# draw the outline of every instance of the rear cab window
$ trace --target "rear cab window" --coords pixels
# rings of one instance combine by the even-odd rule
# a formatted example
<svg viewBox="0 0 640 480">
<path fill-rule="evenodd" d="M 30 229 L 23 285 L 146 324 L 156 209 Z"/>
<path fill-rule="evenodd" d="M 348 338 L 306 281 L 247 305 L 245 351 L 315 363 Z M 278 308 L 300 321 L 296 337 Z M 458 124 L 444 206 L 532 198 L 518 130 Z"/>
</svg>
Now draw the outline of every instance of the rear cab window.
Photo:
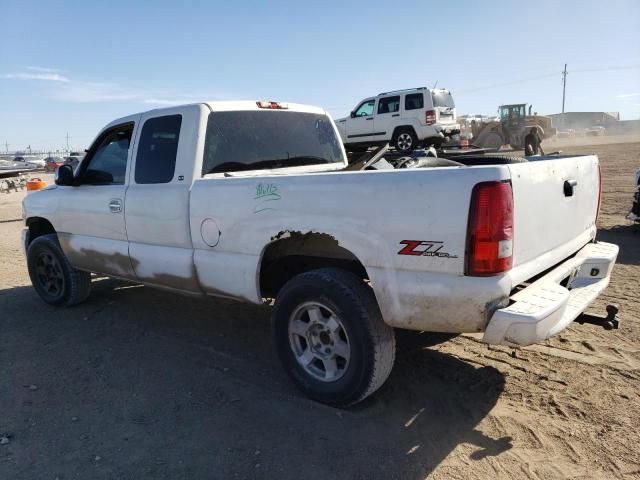
<svg viewBox="0 0 640 480">
<path fill-rule="evenodd" d="M 143 126 L 138 147 L 135 166 L 135 183 L 140 184 L 154 184 L 170 182 L 174 176 L 179 138 L 182 119 L 181 115 L 177 114 L 147 119 Z"/>
<path fill-rule="evenodd" d="M 202 175 L 218 173 L 340 163 L 344 162 L 341 143 L 329 118 L 323 114 L 290 111 L 246 110 L 244 111 L 225 111 L 213 112 L 209 114 L 205 140 Z"/>
</svg>

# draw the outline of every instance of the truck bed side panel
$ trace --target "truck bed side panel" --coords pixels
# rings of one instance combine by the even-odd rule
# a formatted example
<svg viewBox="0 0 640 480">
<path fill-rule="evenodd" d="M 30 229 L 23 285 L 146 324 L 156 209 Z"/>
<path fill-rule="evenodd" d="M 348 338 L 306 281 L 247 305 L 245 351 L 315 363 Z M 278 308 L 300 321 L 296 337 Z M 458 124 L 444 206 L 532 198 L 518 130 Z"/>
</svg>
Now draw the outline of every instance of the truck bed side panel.
<svg viewBox="0 0 640 480">
<path fill-rule="evenodd" d="M 399 323 L 410 313 L 431 310 L 443 301 L 444 290 L 453 289 L 457 280 L 463 280 L 467 219 L 472 188 L 477 182 L 508 179 L 508 169 L 503 166 L 489 167 L 333 173 L 250 177 L 206 178 L 195 181 L 191 195 L 191 233 L 195 249 L 194 258 L 201 286 L 207 293 L 260 301 L 259 280 L 260 259 L 266 246 L 285 236 L 312 232 L 327 234 L 356 256 L 367 270 L 386 321 L 391 324 Z M 488 298 L 495 298 L 495 291 L 479 293 L 469 306 L 476 318 Z M 468 330 L 445 325 L 469 320 L 467 315 L 447 316 L 443 311 L 441 330 L 457 331 Z M 203 224 L 215 225 L 219 232 L 219 239 L 204 238 L 211 234 L 210 227 L 203 233 Z M 436 288 L 429 289 L 429 278 L 449 277 Z M 402 241 L 426 242 L 414 248 Z M 416 294 L 407 296 L 397 289 L 410 289 Z M 426 250 L 437 251 L 437 255 L 419 255 Z M 421 285 L 408 285 L 413 276 Z M 431 277 L 420 276 L 428 271 Z M 403 250 L 412 254 L 398 254 Z"/>
</svg>

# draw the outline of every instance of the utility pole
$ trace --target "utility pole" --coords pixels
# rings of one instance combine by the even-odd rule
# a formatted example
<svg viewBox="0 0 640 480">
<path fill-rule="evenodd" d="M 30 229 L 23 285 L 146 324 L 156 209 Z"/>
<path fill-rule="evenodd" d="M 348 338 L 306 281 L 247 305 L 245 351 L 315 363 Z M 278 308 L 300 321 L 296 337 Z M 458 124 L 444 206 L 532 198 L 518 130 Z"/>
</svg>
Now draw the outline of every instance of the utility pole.
<svg viewBox="0 0 640 480">
<path fill-rule="evenodd" d="M 565 98 L 566 86 L 567 68 L 567 64 L 565 63 L 564 67 L 564 71 L 562 72 L 563 82 L 563 87 L 562 108 L 562 118 L 563 128 L 565 124 L 565 114 L 564 116 L 565 110 Z"/>
<path fill-rule="evenodd" d="M 9 146 L 10 146 L 6 140 L 4 145 L 6 150 L 6 153 L 9 153 Z"/>
<path fill-rule="evenodd" d="M 69 153 L 70 152 L 69 147 L 69 141 L 70 137 L 68 132 L 67 131 L 66 137 L 67 153 Z M 564 108 L 563 106 L 563 110 L 564 112 Z M 563 103 L 564 105 L 564 100 Z"/>
</svg>

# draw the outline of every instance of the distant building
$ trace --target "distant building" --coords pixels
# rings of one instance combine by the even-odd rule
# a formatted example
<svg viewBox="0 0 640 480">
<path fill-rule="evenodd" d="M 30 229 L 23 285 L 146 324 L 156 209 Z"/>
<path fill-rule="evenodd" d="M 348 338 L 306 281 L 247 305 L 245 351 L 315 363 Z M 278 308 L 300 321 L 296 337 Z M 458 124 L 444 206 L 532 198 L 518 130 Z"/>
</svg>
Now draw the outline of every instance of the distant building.
<svg viewBox="0 0 640 480">
<path fill-rule="evenodd" d="M 577 129 L 587 129 L 596 126 L 602 126 L 606 128 L 612 127 L 619 122 L 620 117 L 619 112 L 567 112 L 548 115 L 552 120 L 553 126 L 560 130 Z"/>
<path fill-rule="evenodd" d="M 609 134 L 616 135 L 640 135 L 640 120 L 626 120 L 624 121 L 620 121 L 608 129 Z"/>
</svg>

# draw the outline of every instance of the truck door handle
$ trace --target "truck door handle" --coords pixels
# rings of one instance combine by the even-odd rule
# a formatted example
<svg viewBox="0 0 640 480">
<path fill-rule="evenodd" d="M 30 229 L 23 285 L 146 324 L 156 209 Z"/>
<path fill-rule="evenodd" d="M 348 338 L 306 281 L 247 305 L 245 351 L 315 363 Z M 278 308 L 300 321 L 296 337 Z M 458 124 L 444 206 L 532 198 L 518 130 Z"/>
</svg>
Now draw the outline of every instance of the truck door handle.
<svg viewBox="0 0 640 480">
<path fill-rule="evenodd" d="M 563 189 L 565 197 L 569 197 L 573 196 L 574 190 L 574 189 L 578 184 L 577 180 L 573 179 L 569 179 L 564 182 Z"/>
<path fill-rule="evenodd" d="M 400 115 L 396 113 L 397 114 L 393 114 L 392 117 L 397 117 Z"/>
<path fill-rule="evenodd" d="M 367 118 L 365 119 L 367 120 L 373 120 L 373 117 L 369 117 Z"/>
<path fill-rule="evenodd" d="M 112 213 L 120 213 L 122 210 L 122 200 L 120 199 L 111 199 L 109 202 L 109 208 Z"/>
</svg>

